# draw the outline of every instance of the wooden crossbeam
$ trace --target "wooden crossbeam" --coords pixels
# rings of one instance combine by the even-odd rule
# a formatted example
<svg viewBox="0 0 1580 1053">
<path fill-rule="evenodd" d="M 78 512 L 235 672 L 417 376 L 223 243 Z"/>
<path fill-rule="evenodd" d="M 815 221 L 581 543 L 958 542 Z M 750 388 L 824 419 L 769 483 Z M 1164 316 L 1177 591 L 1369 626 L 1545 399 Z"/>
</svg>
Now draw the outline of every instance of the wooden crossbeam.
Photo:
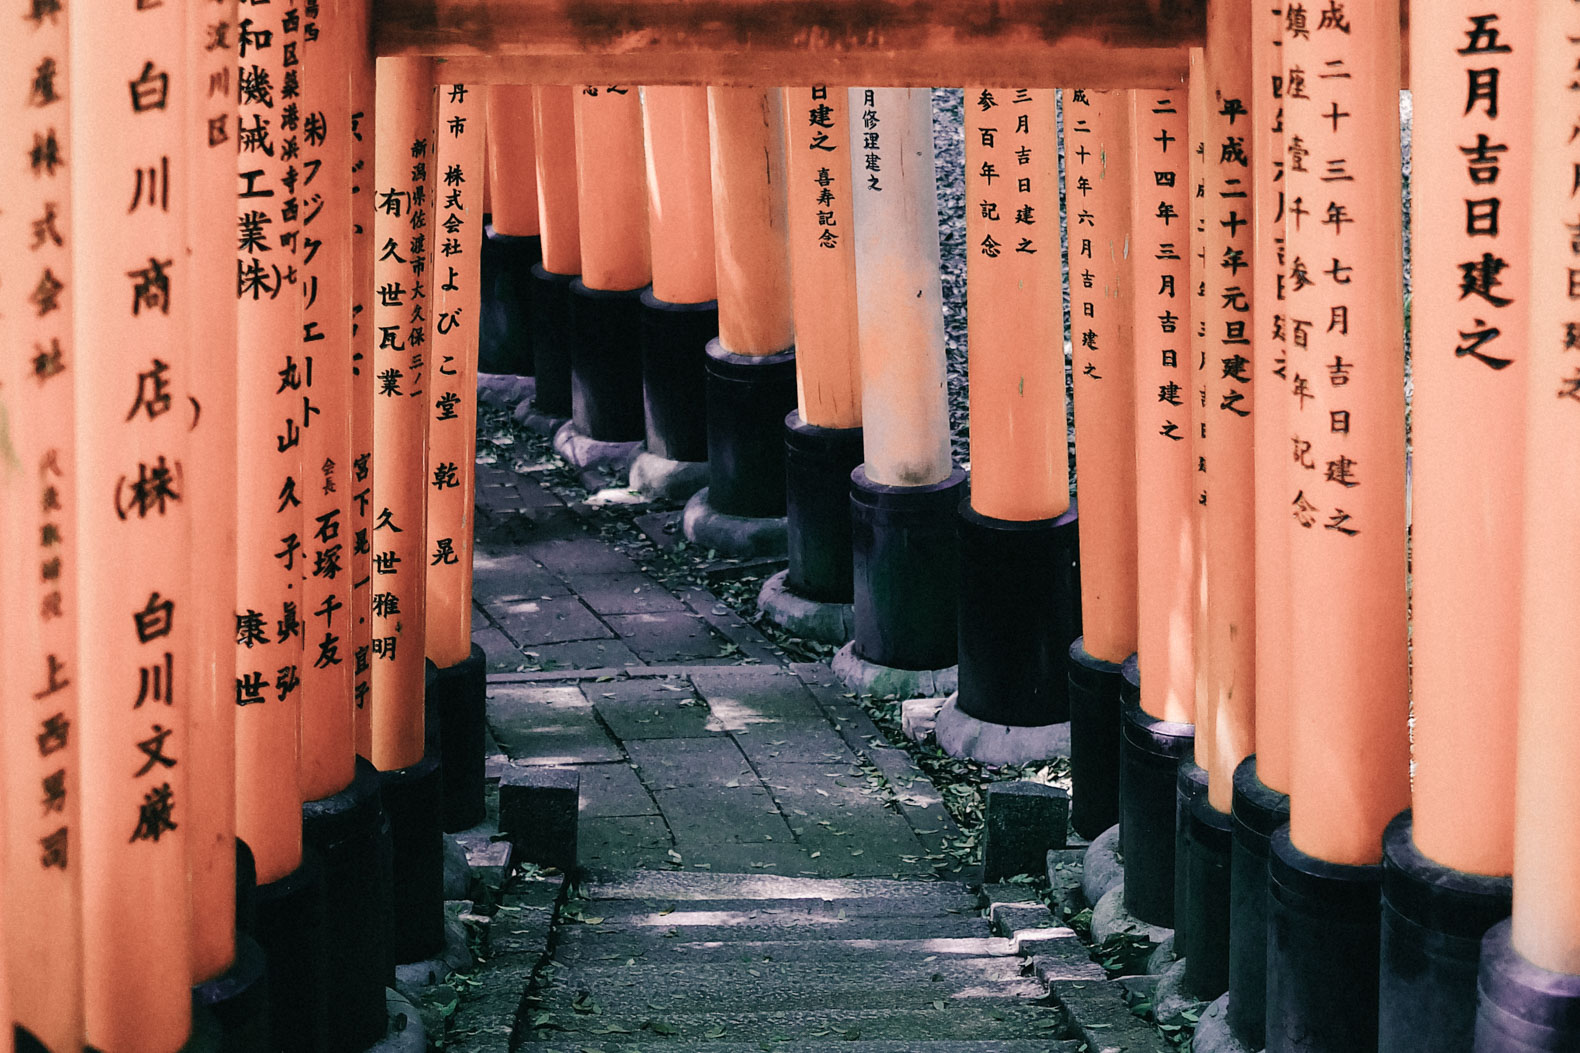
<svg viewBox="0 0 1580 1053">
<path fill-rule="evenodd" d="M 1179 86 L 1187 74 L 1185 48 L 1204 43 L 1206 0 L 375 0 L 373 37 L 379 55 L 429 55 L 435 59 L 435 79 L 446 82 L 493 82 L 764 85 L 815 82 L 903 86 L 979 83 L 1102 88 Z"/>
</svg>

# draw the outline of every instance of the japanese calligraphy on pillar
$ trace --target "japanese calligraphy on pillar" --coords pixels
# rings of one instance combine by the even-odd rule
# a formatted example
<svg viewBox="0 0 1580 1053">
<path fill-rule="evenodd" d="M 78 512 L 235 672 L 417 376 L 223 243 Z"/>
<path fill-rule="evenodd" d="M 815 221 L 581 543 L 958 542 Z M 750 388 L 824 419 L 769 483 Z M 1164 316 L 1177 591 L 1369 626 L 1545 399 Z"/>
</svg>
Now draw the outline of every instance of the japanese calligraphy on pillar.
<svg viewBox="0 0 1580 1053">
<path fill-rule="evenodd" d="M 303 148 L 310 131 L 304 111 L 301 10 L 253 2 L 239 7 L 237 33 L 238 139 L 235 288 L 238 310 L 238 456 L 249 485 L 238 492 L 238 552 L 235 624 L 238 787 L 237 831 L 254 850 L 260 884 L 278 880 L 297 868 L 301 856 L 300 797 L 296 781 L 279 778 L 280 771 L 296 771 L 306 618 L 303 579 L 311 559 L 305 502 L 313 500 L 319 485 L 306 462 L 303 435 L 323 412 L 306 387 L 309 368 L 302 345 L 301 215 L 305 164 Z"/>
<path fill-rule="evenodd" d="M 14 1018 L 52 1049 L 79 1044 L 82 1024 L 78 834 L 81 797 L 78 739 L 69 732 L 78 721 L 76 474 L 73 393 L 76 366 L 71 323 L 75 294 L 69 256 L 74 240 L 67 154 L 71 126 L 68 39 L 65 12 L 51 14 L 14 0 L 5 11 L 11 26 L 0 38 L 6 75 L 12 82 L 5 102 L 7 204 L 0 215 L 5 261 L 0 278 L 0 309 L 7 345 L 0 357 L 0 533 L 8 555 L 0 568 L 0 630 L 9 685 L 3 716 L 8 729 L 3 776 L 7 816 L 5 930 L 12 969 L 8 978 Z"/>
<path fill-rule="evenodd" d="M 305 799 L 318 799 L 343 790 L 353 780 L 355 752 L 350 552 L 354 544 L 350 510 L 353 492 L 351 316 L 345 308 L 351 296 L 351 126 L 345 21 L 341 0 L 309 0 L 303 5 L 302 47 L 307 73 L 301 118 L 303 160 L 300 196 L 301 305 L 298 390 L 303 400 L 303 612 L 301 789 Z"/>
<path fill-rule="evenodd" d="M 849 95 L 854 109 L 855 93 L 859 91 L 861 104 L 858 134 L 861 138 L 860 165 L 859 173 L 869 191 L 880 191 L 884 189 L 882 182 L 883 165 L 882 144 L 883 136 L 876 89 L 850 89 Z"/>
<path fill-rule="evenodd" d="M 367 33 L 370 23 L 369 0 L 343 0 L 343 18 L 347 26 L 350 82 L 351 188 L 351 374 L 352 457 L 345 480 L 350 492 L 347 569 L 351 576 L 350 605 L 346 613 L 351 632 L 357 753 L 370 757 L 371 744 L 367 707 L 371 694 L 372 598 L 372 550 L 371 546 L 374 379 L 372 365 L 376 334 L 371 320 L 374 274 L 373 212 L 375 68 Z"/>
<path fill-rule="evenodd" d="M 1195 607 L 1196 559 L 1193 534 L 1184 529 L 1194 506 L 1191 432 L 1190 342 L 1193 297 L 1189 281 L 1190 143 L 1187 131 L 1186 91 L 1131 92 L 1131 206 L 1137 492 L 1139 653 L 1143 656 L 1142 707 L 1161 719 L 1189 722 L 1194 718 L 1194 667 L 1188 633 Z"/>
<path fill-rule="evenodd" d="M 1535 329 L 1533 335 L 1540 350 L 1539 370 L 1550 370 L 1556 358 L 1558 367 L 1556 374 L 1547 373 L 1548 383 L 1556 382 L 1555 393 L 1559 399 L 1580 404 L 1580 307 L 1574 306 L 1580 302 L 1580 234 L 1575 234 L 1580 221 L 1566 222 L 1569 235 L 1564 267 L 1565 318 L 1560 327 L 1552 330 Z M 1496 94 L 1500 69 L 1467 72 L 1467 100 L 1474 111 L 1486 110 L 1489 118 L 1496 116 Z M 1550 169 L 1542 173 L 1540 185 L 1545 186 L 1557 170 L 1580 172 L 1580 158 L 1576 158 L 1575 139 L 1570 137 L 1562 154 L 1544 142 L 1542 163 Z M 1474 290 L 1483 280 L 1474 276 L 1477 271 L 1489 275 L 1504 262 L 1495 256 L 1494 262 L 1465 269 L 1462 265 L 1462 297 L 1487 298 Z M 1567 37 L 1572 58 L 1569 68 L 1580 65 L 1580 44 L 1573 35 Z M 1580 198 L 1580 186 L 1566 175 L 1568 205 Z M 1482 163 L 1481 172 L 1470 177 L 1486 187 L 1496 183 Z M 1479 135 L 1473 150 L 1466 158 L 1473 173 L 1482 148 Z M 1486 40 L 1485 35 L 1471 32 L 1471 47 Z M 1467 230 L 1473 207 L 1486 209 L 1466 201 Z M 1541 84 L 1543 95 L 1552 95 L 1552 84 Z M 1517 223 L 1506 227 L 1516 237 L 1521 228 Z M 1573 83 L 1566 85 L 1572 103 L 1576 88 Z M 1538 397 L 1542 394 L 1540 385 L 1532 389 Z M 1564 353 L 1559 357 L 1552 354 L 1555 347 Z"/>
<path fill-rule="evenodd" d="M 372 758 L 380 769 L 403 768 L 423 757 L 425 571 L 428 561 L 425 539 L 428 482 L 427 431 L 434 399 L 428 373 L 430 254 L 433 234 L 434 91 L 423 62 L 380 58 L 377 69 L 377 106 L 380 122 L 374 180 L 375 291 L 372 321 L 377 335 L 373 358 L 375 443 L 378 453 L 373 466 L 372 513 Z"/>
<path fill-rule="evenodd" d="M 793 182 L 791 212 L 800 217 L 812 212 L 815 217 L 815 229 L 805 229 L 807 224 L 792 219 L 803 238 L 810 237 L 819 249 L 831 252 L 849 251 L 848 238 L 851 209 L 849 178 L 849 125 L 846 93 L 836 90 L 831 97 L 828 87 L 822 85 L 798 90 L 792 96 L 789 125 L 792 129 L 801 127 L 794 119 L 796 108 L 805 108 L 808 117 L 801 137 L 807 153 L 796 151 L 791 162 L 791 171 L 802 177 Z M 875 150 L 879 141 L 874 111 L 871 141 Z"/>
<path fill-rule="evenodd" d="M 1190 281 L 1192 293 L 1191 362 L 1192 445 L 1195 456 L 1197 519 L 1201 522 L 1208 495 L 1206 441 L 1208 432 L 1206 376 L 1208 359 L 1207 254 L 1206 238 L 1208 219 L 1206 180 L 1207 139 L 1209 132 L 1209 103 L 1206 72 L 1201 49 L 1191 49 L 1188 124 L 1191 154 L 1189 175 L 1190 191 L 1189 217 L 1190 231 Z"/>
<path fill-rule="evenodd" d="M 480 298 L 479 256 L 482 233 L 481 188 L 484 163 L 483 92 L 456 83 L 440 87 L 436 162 L 436 217 L 440 217 L 435 278 L 438 283 L 434 331 L 434 369 L 429 418 L 427 582 L 427 651 L 438 667 L 447 668 L 467 660 L 471 647 L 471 597 L 476 427 L 477 318 Z"/>
<path fill-rule="evenodd" d="M 96 1048 L 149 1052 L 179 1047 L 190 1031 L 187 881 L 188 706 L 190 686 L 175 674 L 186 667 L 194 612 L 188 569 L 192 490 L 185 471 L 198 406 L 182 396 L 191 366 L 182 313 L 193 309 L 181 216 L 186 169 L 184 10 L 181 5 L 74 5 L 56 15 L 70 24 L 71 145 L 46 136 L 39 147 L 44 166 L 98 192 L 72 197 L 72 230 L 93 232 L 93 250 L 72 253 L 76 361 L 93 363 L 92 369 L 73 369 L 68 357 L 62 382 L 75 383 L 78 444 L 77 579 L 94 583 L 77 600 L 78 635 L 94 644 L 80 652 L 75 669 L 52 663 L 34 688 L 39 753 L 52 755 L 80 735 L 81 838 L 58 849 L 83 860 L 85 1039 Z M 93 704 L 92 719 L 70 724 L 46 701 L 70 685 Z M 36 314 L 55 314 L 66 282 L 59 276 L 37 289 Z"/>
</svg>

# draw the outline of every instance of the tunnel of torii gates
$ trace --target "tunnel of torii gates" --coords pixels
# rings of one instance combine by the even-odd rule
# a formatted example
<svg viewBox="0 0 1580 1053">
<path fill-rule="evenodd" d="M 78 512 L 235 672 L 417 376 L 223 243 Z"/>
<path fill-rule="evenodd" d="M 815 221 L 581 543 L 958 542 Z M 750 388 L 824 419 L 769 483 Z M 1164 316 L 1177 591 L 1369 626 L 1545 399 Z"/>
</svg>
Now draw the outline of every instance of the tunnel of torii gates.
<svg viewBox="0 0 1580 1053">
<path fill-rule="evenodd" d="M 706 5 L 486 0 L 0 0 L 5 159 L 0 235 L 0 596 L 3 1008 L 23 1049 L 166 1053 L 205 1036 L 227 1049 L 356 1050 L 382 1037 L 392 964 L 430 957 L 442 941 L 441 834 L 481 819 L 484 657 L 469 637 L 478 370 L 534 376 L 518 414 L 576 464 L 628 464 L 634 489 L 686 504 L 686 535 L 729 552 L 788 556 L 761 603 L 782 625 L 843 646 L 834 665 L 853 689 L 947 695 L 936 729 L 946 750 L 997 764 L 1071 753 L 1075 830 L 1124 855 L 1118 909 L 1174 933 L 1186 990 L 1216 1006 L 1220 1047 L 1289 1051 L 1580 1050 L 1580 505 L 1579 4 L 1439 0 L 1405 39 L 1398 0 L 1029 2 L 737 0 Z M 963 87 L 971 472 L 950 458 L 930 85 Z M 1399 94 L 1413 76 L 1413 312 L 1403 304 Z M 1080 524 L 1069 484 L 1060 202 L 1064 200 Z M 1407 447 L 1406 330 L 1414 348 Z"/>
</svg>

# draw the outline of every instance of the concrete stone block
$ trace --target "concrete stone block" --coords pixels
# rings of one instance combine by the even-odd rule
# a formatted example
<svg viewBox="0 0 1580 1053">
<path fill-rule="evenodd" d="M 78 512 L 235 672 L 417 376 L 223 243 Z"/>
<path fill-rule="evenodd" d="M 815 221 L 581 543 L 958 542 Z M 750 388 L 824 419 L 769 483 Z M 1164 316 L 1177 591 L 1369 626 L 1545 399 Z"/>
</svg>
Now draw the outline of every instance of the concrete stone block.
<svg viewBox="0 0 1580 1053">
<path fill-rule="evenodd" d="M 517 861 L 556 867 L 570 874 L 576 868 L 580 786 L 580 774 L 571 770 L 528 767 L 508 769 L 501 779 L 499 791 L 500 829 L 513 843 Z"/>
<path fill-rule="evenodd" d="M 983 864 L 985 880 L 990 882 L 1021 874 L 1041 874 L 1045 868 L 1048 849 L 1064 847 L 1068 821 L 1069 798 L 1064 789 L 1028 781 L 994 783 L 988 787 Z"/>
</svg>

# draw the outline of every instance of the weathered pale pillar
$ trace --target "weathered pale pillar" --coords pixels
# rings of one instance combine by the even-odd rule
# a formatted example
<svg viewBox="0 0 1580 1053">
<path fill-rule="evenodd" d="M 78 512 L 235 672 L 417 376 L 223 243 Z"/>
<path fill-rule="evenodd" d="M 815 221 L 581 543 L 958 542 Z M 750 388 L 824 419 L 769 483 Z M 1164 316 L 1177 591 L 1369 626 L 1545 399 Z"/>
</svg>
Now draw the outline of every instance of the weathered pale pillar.
<svg viewBox="0 0 1580 1053">
<path fill-rule="evenodd" d="M 1296 1050 L 1363 1050 L 1377 1047 L 1378 895 L 1383 828 L 1408 802 L 1403 379 L 1398 94 L 1400 66 L 1399 4 L 1379 2 L 1285 14 L 1285 161 L 1289 401 L 1292 433 L 1312 444 L 1301 463 L 1289 463 L 1291 581 L 1322 592 L 1289 597 L 1298 617 L 1291 665 L 1291 824 L 1274 835 L 1270 867 L 1268 1053 Z M 1298 70 L 1305 82 L 1297 95 L 1292 82 Z"/>
<path fill-rule="evenodd" d="M 651 277 L 640 98 L 636 86 L 591 84 L 578 87 L 574 96 L 576 184 L 579 210 L 582 273 L 571 286 L 570 319 L 573 339 L 571 360 L 572 426 L 555 434 L 556 449 L 575 467 L 623 466 L 633 457 L 645 431 L 641 387 L 640 298 Z"/>
<path fill-rule="evenodd" d="M 959 692 L 938 714 L 937 738 L 944 751 L 993 763 L 1027 763 L 1068 750 L 1067 654 L 1080 630 L 1077 523 L 1070 501 L 1060 256 L 1048 231 L 1059 206 L 1057 123 L 1054 90 L 975 86 L 965 88 L 965 163 L 971 475 L 968 500 L 957 509 L 960 570 L 958 633 Z M 1075 261 L 1100 270 L 1107 255 L 1095 223 L 1078 234 Z"/>
<path fill-rule="evenodd" d="M 1125 861 L 1125 906 L 1149 923 L 1167 924 L 1173 919 L 1175 862 L 1174 819 L 1176 770 L 1191 750 L 1195 699 L 1194 621 L 1197 571 L 1193 517 L 1195 478 L 1191 438 L 1191 343 L 1194 303 L 1190 282 L 1190 134 L 1187 90 L 1131 93 L 1131 201 L 1137 536 L 1138 654 L 1126 667 L 1126 677 L 1140 682 L 1123 696 L 1118 822 Z"/>
<path fill-rule="evenodd" d="M 53 56 L 70 78 L 69 129 L 35 116 L 27 154 L 32 174 L 20 182 L 70 189 L 68 232 L 91 232 L 93 251 L 72 251 L 69 271 L 41 265 L 28 283 L 25 316 L 33 326 L 60 323 L 62 372 L 47 383 L 72 386 L 76 427 L 75 464 L 54 477 L 42 462 L 28 465 L 31 486 L 74 486 L 75 519 L 60 526 L 75 538 L 77 594 L 73 617 L 80 646 L 73 665 L 46 651 L 44 667 L 15 671 L 33 716 L 11 730 L 31 740 L 39 753 L 29 766 L 47 803 L 51 794 L 47 761 L 75 740 L 80 774 L 63 792 L 81 794 L 78 826 L 43 842 L 31 837 L 33 867 L 80 867 L 83 899 L 82 951 L 85 1029 L 63 1041 L 130 1053 L 171 1053 L 183 1046 L 191 1030 L 191 959 L 187 807 L 196 788 L 189 779 L 191 698 L 174 673 L 190 668 L 193 625 L 202 606 L 194 594 L 189 562 L 196 480 L 186 479 L 196 407 L 184 396 L 202 357 L 187 344 L 183 313 L 199 309 L 186 253 L 182 192 L 187 174 L 184 8 L 74 5 L 38 20 L 64 25 L 69 44 Z M 74 723 L 51 701 L 69 685 L 82 702 Z M 32 28 L 15 5 L 9 5 L 10 34 Z M 33 352 L 55 364 L 53 343 Z"/>
<path fill-rule="evenodd" d="M 482 221 L 480 196 L 484 163 L 483 90 L 456 84 L 440 86 L 436 164 L 438 175 L 433 202 L 435 242 L 432 386 L 426 407 L 429 416 L 426 649 L 437 672 L 428 690 L 429 715 L 438 722 L 446 831 L 459 831 L 476 825 L 485 818 L 486 655 L 472 640 L 472 559 L 475 524 L 475 487 Z"/>
<path fill-rule="evenodd" d="M 884 683 L 908 691 L 947 694 L 955 685 L 959 551 L 953 516 L 962 494 L 965 473 L 952 465 L 947 407 L 936 189 L 929 92 L 924 89 L 849 88 L 852 135 L 862 135 L 862 151 L 852 154 L 858 288 L 864 463 L 852 476 L 855 640 L 835 656 L 835 672 L 860 690 Z"/>
<path fill-rule="evenodd" d="M 1123 662 L 1137 650 L 1137 535 L 1135 342 L 1132 224 L 1133 156 L 1132 98 L 1126 92 L 1081 92 L 1082 104 L 1073 90 L 1065 96 L 1066 200 L 1074 203 L 1072 252 L 1071 321 L 1080 512 L 1085 526 L 1080 532 L 1080 637 L 1067 650 L 1072 782 L 1071 825 L 1090 840 L 1117 822 Z M 1076 120 L 1084 120 L 1091 133 L 1075 132 Z M 1088 239 L 1096 246 L 1091 256 L 1084 255 Z"/>
<path fill-rule="evenodd" d="M 480 128 L 486 124 L 487 161 L 476 181 L 475 193 L 488 183 L 499 188 L 480 214 L 489 222 L 483 233 L 486 259 L 480 267 L 481 308 L 484 313 L 479 324 L 479 367 L 483 372 L 514 374 L 525 378 L 534 374 L 531 309 L 528 294 L 532 267 L 542 261 L 541 228 L 539 215 L 533 89 L 530 85 L 500 85 L 475 88 L 484 95 L 484 105 L 476 120 Z"/>
<path fill-rule="evenodd" d="M 531 341 L 536 382 L 533 406 L 543 419 L 532 426 L 551 433 L 572 414 L 572 352 L 574 341 L 570 327 L 570 286 L 582 271 L 576 158 L 575 89 L 568 86 L 533 86 L 532 91 L 535 158 L 542 261 L 532 267 L 528 298 L 532 322 Z"/>
<path fill-rule="evenodd" d="M 706 384 L 706 346 L 719 334 L 708 116 L 706 87 L 669 86 L 643 88 L 643 118 L 652 285 L 642 296 L 641 349 L 646 443 L 630 467 L 630 487 L 652 498 L 684 500 L 707 482 L 707 416 L 700 411 L 696 395 Z"/>
<path fill-rule="evenodd" d="M 1284 482 L 1290 457 L 1287 400 L 1281 396 L 1288 376 L 1284 290 L 1285 246 L 1282 8 L 1252 7 L 1250 26 L 1251 99 L 1249 105 L 1254 270 L 1250 274 L 1254 374 L 1272 394 L 1259 400 L 1253 419 L 1255 613 L 1255 753 L 1234 770 L 1228 1022 L 1235 1035 L 1251 1049 L 1264 1045 L 1266 997 L 1266 913 L 1269 837 L 1288 817 L 1288 719 L 1289 665 L 1293 616 L 1289 599 L 1289 559 Z"/>
<path fill-rule="evenodd" d="M 788 568 L 764 583 L 758 605 L 771 619 L 798 635 L 837 646 L 849 641 L 854 628 L 850 498 L 850 475 L 862 461 L 861 399 L 851 122 L 848 90 L 835 85 L 785 88 L 787 208 L 796 345 L 797 409 L 784 418 Z"/>
<path fill-rule="evenodd" d="M 0 596 L 0 666 L 7 670 L 0 696 L 4 756 L 0 787 L 6 838 L 0 869 L 4 874 L 0 985 L 9 988 L 4 1020 L 15 1020 L 18 1033 L 54 1050 L 80 1047 L 83 1030 L 82 870 L 83 776 L 78 646 L 80 551 L 75 389 L 79 365 L 72 323 L 77 295 L 70 262 L 78 236 L 71 184 L 72 114 L 76 91 L 66 18 L 23 20 L 24 5 L 10 4 L 6 15 L 17 20 L 0 40 L 10 90 L 4 95 L 5 159 L 0 178 L 8 188 L 8 202 L 0 217 L 0 340 L 0 445 L 8 451 L 0 461 Z M 126 413 L 100 418 L 107 431 Z M 105 640 L 127 644 L 119 633 Z"/>
<path fill-rule="evenodd" d="M 1497 217 L 1498 241 L 1478 235 L 1474 252 L 1456 256 L 1465 292 L 1455 313 L 1474 305 L 1488 327 L 1504 329 L 1504 338 L 1482 342 L 1477 331 L 1457 341 L 1451 365 L 1474 371 L 1489 446 L 1509 443 L 1513 436 L 1495 433 L 1494 411 L 1507 397 L 1487 373 L 1488 361 L 1457 350 L 1469 346 L 1493 359 L 1509 358 L 1525 378 L 1523 486 L 1513 507 L 1487 511 L 1523 513 L 1520 568 L 1512 919 L 1494 925 L 1481 944 L 1475 1047 L 1478 1053 L 1515 1049 L 1553 1051 L 1580 1046 L 1580 906 L 1574 894 L 1580 875 L 1580 840 L 1573 818 L 1580 806 L 1580 774 L 1571 756 L 1580 726 L 1580 671 L 1572 657 L 1580 631 L 1580 522 L 1573 501 L 1580 478 L 1580 355 L 1575 351 L 1580 250 L 1573 227 L 1580 145 L 1575 136 L 1575 70 L 1580 58 L 1580 13 L 1570 4 L 1500 5 L 1505 17 L 1462 18 L 1455 22 L 1468 71 L 1454 85 L 1456 123 L 1475 121 L 1483 128 L 1461 140 L 1461 164 L 1485 181 L 1461 184 L 1467 226 L 1486 228 L 1488 212 Z M 1514 199 L 1529 185 L 1529 242 L 1508 218 L 1524 211 Z M 1527 320 L 1522 330 L 1509 311 L 1498 309 L 1502 299 Z M 1494 740 L 1476 743 L 1476 763 Z M 1440 54 L 1447 58 L 1448 25 L 1444 25 Z M 1517 87 L 1529 75 L 1529 104 Z M 1529 139 L 1519 135 L 1529 105 Z M 1488 198 L 1502 201 L 1497 207 L 1473 203 Z"/>
<path fill-rule="evenodd" d="M 416 961 L 435 953 L 443 941 L 442 852 L 442 792 L 437 751 L 426 750 L 425 691 L 426 569 L 430 556 L 425 537 L 428 472 L 427 444 L 437 365 L 429 342 L 434 304 L 436 260 L 442 260 L 434 203 L 435 92 L 425 60 L 380 58 L 377 63 L 377 131 L 374 185 L 375 297 L 372 320 L 377 336 L 373 365 L 375 379 L 372 553 L 372 762 L 380 769 L 384 806 L 389 815 L 394 859 L 393 955 L 397 961 Z"/>
</svg>

